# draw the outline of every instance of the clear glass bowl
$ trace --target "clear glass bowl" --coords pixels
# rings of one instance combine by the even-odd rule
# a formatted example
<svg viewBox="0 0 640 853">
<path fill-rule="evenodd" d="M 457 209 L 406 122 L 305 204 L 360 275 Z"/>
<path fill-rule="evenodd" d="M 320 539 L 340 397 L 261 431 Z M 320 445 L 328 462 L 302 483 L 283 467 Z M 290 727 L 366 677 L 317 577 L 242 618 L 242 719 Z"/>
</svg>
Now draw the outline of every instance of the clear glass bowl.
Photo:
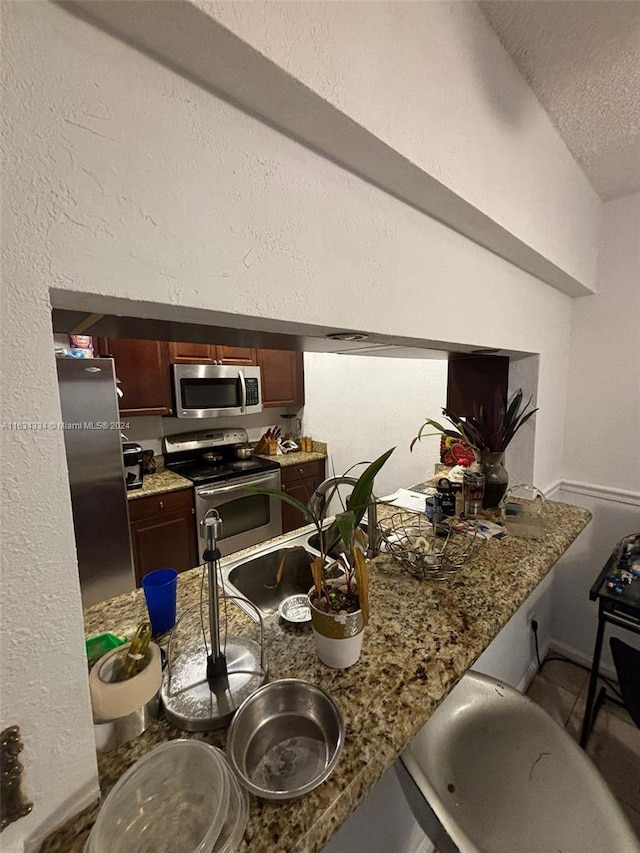
<svg viewBox="0 0 640 853">
<path fill-rule="evenodd" d="M 161 745 L 136 762 L 119 780 L 105 800 L 85 848 L 86 853 L 178 853 L 211 853 L 229 817 L 229 802 L 232 781 L 223 754 L 216 748 L 195 740 L 179 739 Z"/>
</svg>

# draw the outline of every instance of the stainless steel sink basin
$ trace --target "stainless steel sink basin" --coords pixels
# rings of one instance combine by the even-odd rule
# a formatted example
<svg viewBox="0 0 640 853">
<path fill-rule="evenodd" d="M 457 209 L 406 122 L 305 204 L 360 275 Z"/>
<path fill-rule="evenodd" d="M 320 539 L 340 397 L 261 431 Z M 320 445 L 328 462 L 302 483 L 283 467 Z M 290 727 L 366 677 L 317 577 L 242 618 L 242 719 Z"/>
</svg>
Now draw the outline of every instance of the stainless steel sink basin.
<svg viewBox="0 0 640 853">
<path fill-rule="evenodd" d="M 263 615 L 270 615 L 277 612 L 280 602 L 291 595 L 308 592 L 313 583 L 310 565 L 316 555 L 305 550 L 288 551 L 287 549 L 280 548 L 259 555 L 242 562 L 229 570 L 226 580 L 243 596 L 256 605 Z M 281 581 L 276 586 L 276 575 L 281 559 L 286 554 L 286 563 Z"/>
<path fill-rule="evenodd" d="M 279 542 L 276 546 L 267 544 L 252 556 L 226 561 L 221 570 L 222 578 L 228 595 L 247 599 L 258 609 L 264 618 L 277 613 L 280 603 L 290 595 L 308 592 L 313 583 L 310 564 L 319 554 L 319 549 L 314 545 L 318 540 L 318 534 L 311 535 L 308 529 L 303 532 L 292 533 L 289 538 Z M 283 554 L 287 554 L 285 569 L 280 583 L 276 586 L 277 569 Z M 252 619 L 256 619 L 255 612 L 249 606 L 244 610 Z M 340 570 L 335 566 L 331 574 L 340 575 Z M 341 550 L 338 546 L 335 550 L 334 560 Z M 237 600 L 238 606 L 243 607 L 243 601 Z M 290 550 L 297 546 L 299 550 Z"/>
<path fill-rule="evenodd" d="M 327 555 L 336 560 L 344 550 L 344 544 L 339 540 L 335 545 L 327 550 Z M 320 552 L 320 534 L 316 532 L 307 539 L 307 546 L 316 551 Z M 361 523 L 360 527 L 366 535 L 367 529 L 366 523 Z M 327 530 L 322 533 L 325 538 L 325 548 L 329 544 L 327 538 Z"/>
</svg>

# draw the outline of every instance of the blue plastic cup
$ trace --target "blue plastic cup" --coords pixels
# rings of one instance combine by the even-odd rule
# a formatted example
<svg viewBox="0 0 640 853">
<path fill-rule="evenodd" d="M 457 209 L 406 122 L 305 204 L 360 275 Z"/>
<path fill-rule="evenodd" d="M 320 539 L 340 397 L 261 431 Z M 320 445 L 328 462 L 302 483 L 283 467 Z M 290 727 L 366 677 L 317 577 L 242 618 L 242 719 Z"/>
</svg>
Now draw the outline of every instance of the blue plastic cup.
<svg viewBox="0 0 640 853">
<path fill-rule="evenodd" d="M 142 578 L 142 586 L 151 623 L 153 634 L 158 635 L 170 630 L 174 626 L 176 619 L 176 606 L 177 574 L 176 570 L 169 568 L 163 568 L 151 572 Z"/>
</svg>

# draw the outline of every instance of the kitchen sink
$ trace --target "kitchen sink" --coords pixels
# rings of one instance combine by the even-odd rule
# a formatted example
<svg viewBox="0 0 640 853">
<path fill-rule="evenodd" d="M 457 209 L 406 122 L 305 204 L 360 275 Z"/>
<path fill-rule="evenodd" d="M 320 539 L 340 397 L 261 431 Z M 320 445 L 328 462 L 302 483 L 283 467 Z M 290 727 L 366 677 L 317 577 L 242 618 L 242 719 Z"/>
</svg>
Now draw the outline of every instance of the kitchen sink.
<svg viewBox="0 0 640 853">
<path fill-rule="evenodd" d="M 341 540 L 338 540 L 335 545 L 327 550 L 327 555 L 333 559 L 337 559 L 344 550 L 344 545 Z M 316 532 L 307 539 L 307 543 L 308 547 L 318 552 L 320 551 L 320 534 Z M 359 525 L 365 534 L 365 542 L 366 540 L 367 524 L 363 522 Z M 328 544 L 327 532 L 326 530 L 322 533 L 325 538 L 325 548 Z"/>
<path fill-rule="evenodd" d="M 319 533 L 311 535 L 308 530 L 302 533 L 293 532 L 289 538 L 275 546 L 266 544 L 262 550 L 258 550 L 253 556 L 236 560 L 231 559 L 221 570 L 222 577 L 227 595 L 239 597 L 236 602 L 252 619 L 256 619 L 255 613 L 251 607 L 243 607 L 242 599 L 246 599 L 258 609 L 262 617 L 267 617 L 277 613 L 280 603 L 290 595 L 308 593 L 313 583 L 310 565 L 319 554 Z M 285 554 L 286 562 L 281 581 L 276 586 L 276 576 L 279 564 Z M 334 559 L 342 552 L 339 543 L 329 554 Z M 341 572 L 338 566 L 334 566 L 328 576 L 341 577 Z M 366 533 L 366 524 L 361 525 Z"/>
<path fill-rule="evenodd" d="M 310 565 L 317 555 L 302 548 L 292 551 L 285 548 L 278 548 L 246 560 L 231 568 L 225 579 L 236 591 L 254 604 L 264 616 L 276 613 L 282 600 L 291 595 L 308 592 L 313 583 Z M 276 574 L 281 560 L 286 554 L 286 562 L 281 581 L 276 586 Z"/>
</svg>

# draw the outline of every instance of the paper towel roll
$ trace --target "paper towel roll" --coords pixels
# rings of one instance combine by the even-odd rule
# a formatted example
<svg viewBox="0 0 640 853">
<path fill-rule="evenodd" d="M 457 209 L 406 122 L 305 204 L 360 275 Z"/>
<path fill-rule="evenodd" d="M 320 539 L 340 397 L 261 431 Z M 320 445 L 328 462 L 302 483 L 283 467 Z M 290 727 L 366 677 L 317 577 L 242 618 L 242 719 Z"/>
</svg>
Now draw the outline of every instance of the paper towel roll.
<svg viewBox="0 0 640 853">
<path fill-rule="evenodd" d="M 99 721 L 113 720 L 130 714 L 145 705 L 160 689 L 162 682 L 161 656 L 159 647 L 153 641 L 149 646 L 149 662 L 141 672 L 126 681 L 111 683 L 103 681 L 99 674 L 103 666 L 114 656 L 125 654 L 130 644 L 122 646 L 105 654 L 92 668 L 89 678 L 90 691 L 94 720 Z"/>
</svg>

